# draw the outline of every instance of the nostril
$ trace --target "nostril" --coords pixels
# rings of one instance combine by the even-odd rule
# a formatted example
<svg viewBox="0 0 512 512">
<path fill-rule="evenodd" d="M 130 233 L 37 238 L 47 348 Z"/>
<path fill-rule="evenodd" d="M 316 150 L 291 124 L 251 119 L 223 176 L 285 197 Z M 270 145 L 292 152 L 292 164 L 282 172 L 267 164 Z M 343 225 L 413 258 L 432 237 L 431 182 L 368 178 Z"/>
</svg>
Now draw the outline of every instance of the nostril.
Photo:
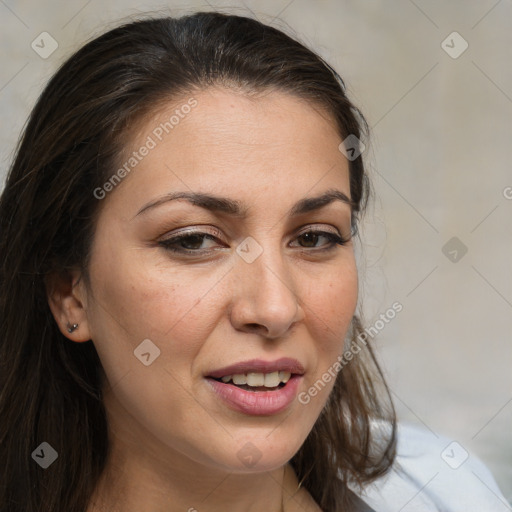
<svg viewBox="0 0 512 512">
<path fill-rule="evenodd" d="M 265 330 L 266 332 L 266 328 L 263 326 L 259 324 L 255 323 L 248 323 L 250 324 L 246 324 L 247 330 L 251 331 L 252 332 L 258 332 L 262 330 Z"/>
</svg>

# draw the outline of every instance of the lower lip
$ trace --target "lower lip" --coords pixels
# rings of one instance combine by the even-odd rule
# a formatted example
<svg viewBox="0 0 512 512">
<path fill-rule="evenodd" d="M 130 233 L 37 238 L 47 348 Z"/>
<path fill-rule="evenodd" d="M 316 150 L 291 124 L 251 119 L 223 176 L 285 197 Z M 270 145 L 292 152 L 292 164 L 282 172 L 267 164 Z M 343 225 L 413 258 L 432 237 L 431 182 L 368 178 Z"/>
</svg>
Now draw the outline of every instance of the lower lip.
<svg viewBox="0 0 512 512">
<path fill-rule="evenodd" d="M 227 384 L 218 381 L 212 378 L 207 378 L 207 381 L 219 397 L 230 407 L 235 410 L 246 414 L 255 415 L 269 415 L 276 414 L 286 409 L 292 402 L 296 398 L 298 387 L 302 379 L 302 375 L 293 375 L 288 381 L 285 386 L 273 391 L 247 391 L 232 384 Z"/>
</svg>

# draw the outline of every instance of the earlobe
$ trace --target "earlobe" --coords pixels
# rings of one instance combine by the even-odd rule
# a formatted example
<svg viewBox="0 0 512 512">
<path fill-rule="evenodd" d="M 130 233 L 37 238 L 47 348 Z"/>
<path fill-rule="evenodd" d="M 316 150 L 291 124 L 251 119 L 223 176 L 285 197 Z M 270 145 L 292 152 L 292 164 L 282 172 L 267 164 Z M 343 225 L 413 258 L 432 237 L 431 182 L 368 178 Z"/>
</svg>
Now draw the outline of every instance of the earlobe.
<svg viewBox="0 0 512 512">
<path fill-rule="evenodd" d="M 68 323 L 67 325 L 67 329 L 69 333 L 71 333 L 75 331 L 78 327 L 78 323 L 77 325 L 76 323 L 72 325 Z"/>
<path fill-rule="evenodd" d="M 87 314 L 84 295 L 85 291 L 84 285 L 81 281 L 81 275 L 79 271 L 66 271 L 47 276 L 45 283 L 49 307 L 58 326 L 62 334 L 72 341 L 77 342 L 84 342 L 91 339 L 87 318 Z"/>
</svg>

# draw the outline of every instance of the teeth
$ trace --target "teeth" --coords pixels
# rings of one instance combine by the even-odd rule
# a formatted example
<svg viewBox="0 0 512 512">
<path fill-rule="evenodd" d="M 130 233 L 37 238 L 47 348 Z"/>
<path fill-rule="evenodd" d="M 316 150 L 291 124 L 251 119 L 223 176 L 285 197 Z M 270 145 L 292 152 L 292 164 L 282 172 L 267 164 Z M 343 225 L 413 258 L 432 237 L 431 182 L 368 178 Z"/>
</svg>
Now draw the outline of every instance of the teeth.
<svg viewBox="0 0 512 512">
<path fill-rule="evenodd" d="M 227 375 L 221 378 L 222 382 L 227 383 L 231 381 L 236 385 L 247 385 L 253 387 L 260 387 L 264 386 L 270 388 L 278 386 L 280 382 L 286 383 L 291 377 L 291 373 L 286 371 L 276 371 L 268 374 L 258 373 L 254 373 Z"/>
<path fill-rule="evenodd" d="M 276 371 L 275 372 L 267 374 L 265 374 L 264 379 L 264 386 L 267 387 L 275 387 L 279 385 L 280 381 L 279 377 L 279 373 L 280 372 Z"/>
<path fill-rule="evenodd" d="M 232 376 L 233 383 L 236 385 L 242 385 L 247 384 L 247 376 L 243 374 L 237 374 Z"/>
<path fill-rule="evenodd" d="M 252 387 L 264 386 L 265 384 L 265 375 L 261 373 L 248 373 L 247 376 L 247 385 L 251 386 Z"/>
<path fill-rule="evenodd" d="M 279 371 L 279 379 L 284 383 L 288 382 L 288 381 L 291 377 L 291 373 L 286 371 Z"/>
</svg>

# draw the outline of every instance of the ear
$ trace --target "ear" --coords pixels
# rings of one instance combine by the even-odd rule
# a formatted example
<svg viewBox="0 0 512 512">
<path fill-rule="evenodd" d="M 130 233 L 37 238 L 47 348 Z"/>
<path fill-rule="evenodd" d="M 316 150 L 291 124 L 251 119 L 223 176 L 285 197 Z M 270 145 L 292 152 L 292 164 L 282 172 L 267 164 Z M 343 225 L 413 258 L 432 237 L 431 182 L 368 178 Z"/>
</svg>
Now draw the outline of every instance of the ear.
<svg viewBox="0 0 512 512">
<path fill-rule="evenodd" d="M 90 340 L 90 330 L 88 325 L 87 312 L 87 291 L 80 272 L 76 271 L 64 271 L 60 273 L 55 273 L 48 276 L 45 281 L 48 303 L 53 315 L 62 334 L 72 341 L 77 342 L 84 342 Z M 78 324 L 78 327 L 70 333 L 67 329 L 74 324 Z"/>
</svg>

